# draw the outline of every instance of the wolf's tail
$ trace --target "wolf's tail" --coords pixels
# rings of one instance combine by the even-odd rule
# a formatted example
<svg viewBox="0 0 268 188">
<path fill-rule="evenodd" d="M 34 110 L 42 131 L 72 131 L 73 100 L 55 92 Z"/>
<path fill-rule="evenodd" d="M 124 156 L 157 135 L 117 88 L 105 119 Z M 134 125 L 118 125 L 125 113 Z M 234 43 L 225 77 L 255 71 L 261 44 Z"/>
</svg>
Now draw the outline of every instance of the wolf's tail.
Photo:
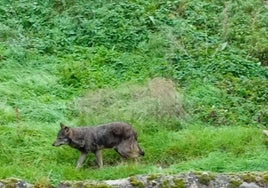
<svg viewBox="0 0 268 188">
<path fill-rule="evenodd" d="M 139 154 L 143 156 L 145 155 L 145 152 L 141 149 L 139 145 L 138 146 L 139 150 Z"/>
<path fill-rule="evenodd" d="M 145 152 L 142 150 L 141 151 L 140 149 L 139 154 L 143 156 L 145 155 Z"/>
</svg>

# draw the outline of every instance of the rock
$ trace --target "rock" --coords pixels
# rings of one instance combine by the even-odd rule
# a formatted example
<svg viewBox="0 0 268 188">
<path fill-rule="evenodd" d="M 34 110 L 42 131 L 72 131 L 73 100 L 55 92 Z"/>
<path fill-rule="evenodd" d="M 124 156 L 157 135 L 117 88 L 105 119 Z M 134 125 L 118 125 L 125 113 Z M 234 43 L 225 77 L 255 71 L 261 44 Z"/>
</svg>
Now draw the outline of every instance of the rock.
<svg viewBox="0 0 268 188">
<path fill-rule="evenodd" d="M 121 188 L 127 188 L 129 184 L 129 179 L 121 179 L 117 180 L 107 180 L 103 182 L 105 183 L 109 186 L 115 187 L 114 186 Z"/>
<path fill-rule="evenodd" d="M 8 179 L 0 180 L 0 188 L 5 188 L 9 187 L 16 188 L 31 188 L 35 187 L 33 185 L 26 182 L 22 180 L 15 178 L 6 178 Z"/>
<path fill-rule="evenodd" d="M 16 184 L 15 182 L 15 187 L 18 188 L 26 188 L 27 187 L 27 183 L 23 182 L 25 181 L 19 180 Z"/>
<path fill-rule="evenodd" d="M 254 183 L 251 183 L 243 182 L 242 186 L 241 184 L 239 188 L 261 188 L 259 186 Z"/>
<path fill-rule="evenodd" d="M 127 178 L 115 180 L 97 181 L 88 180 L 80 181 L 63 181 L 58 185 L 39 185 L 36 187 L 70 188 L 89 188 L 87 187 L 96 188 L 149 188 L 175 187 L 182 188 L 246 188 L 268 188 L 268 172 L 251 172 L 236 174 L 216 174 L 208 172 L 190 172 L 188 173 L 177 174 L 171 175 L 158 174 L 144 175 L 138 175 Z M 29 184 L 25 181 L 13 178 L 8 178 L 10 179 L 0 180 L 0 188 L 12 187 L 17 188 L 32 188 L 37 186 L 35 185 Z"/>
<path fill-rule="evenodd" d="M 193 184 L 191 184 L 189 188 L 199 188 L 199 187 L 195 181 Z"/>
</svg>

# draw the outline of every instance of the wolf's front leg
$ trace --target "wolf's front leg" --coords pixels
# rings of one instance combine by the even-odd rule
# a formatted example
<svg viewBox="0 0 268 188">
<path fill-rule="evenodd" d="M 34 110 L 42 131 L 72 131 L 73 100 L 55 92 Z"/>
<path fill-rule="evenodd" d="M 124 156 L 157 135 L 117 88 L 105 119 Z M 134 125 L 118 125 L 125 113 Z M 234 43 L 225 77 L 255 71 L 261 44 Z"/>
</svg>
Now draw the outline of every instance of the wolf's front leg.
<svg viewBox="0 0 268 188">
<path fill-rule="evenodd" d="M 80 156 L 77 162 L 76 169 L 80 168 L 85 159 L 87 155 L 87 153 L 83 152 L 81 152 Z"/>
<path fill-rule="evenodd" d="M 101 168 L 103 167 L 103 163 L 101 150 L 97 150 L 95 153 L 96 158 L 98 166 Z"/>
</svg>

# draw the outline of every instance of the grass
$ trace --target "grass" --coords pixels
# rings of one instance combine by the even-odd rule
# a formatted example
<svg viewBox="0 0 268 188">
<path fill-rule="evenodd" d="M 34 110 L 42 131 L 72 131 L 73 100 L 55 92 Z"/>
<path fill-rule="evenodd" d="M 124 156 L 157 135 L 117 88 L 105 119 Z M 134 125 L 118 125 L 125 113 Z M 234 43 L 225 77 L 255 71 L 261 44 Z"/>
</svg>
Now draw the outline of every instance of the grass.
<svg viewBox="0 0 268 188">
<path fill-rule="evenodd" d="M 251 0 L 231 2 L 186 0 L 182 1 L 107 1 L 75 1 L 35 2 L 26 0 L 22 2 L 0 2 L 0 134 L 0 159 L 1 167 L 0 178 L 18 177 L 39 185 L 57 184 L 62 180 L 72 180 L 95 179 L 100 180 L 121 178 L 136 174 L 177 173 L 192 170 L 200 170 L 218 172 L 267 171 L 267 141 L 262 136 L 262 130 L 267 129 L 268 123 L 267 98 L 268 78 L 267 64 L 268 18 L 267 9 L 263 2 Z M 55 138 L 61 121 L 69 125 L 95 125 L 112 121 L 125 121 L 133 125 L 139 135 L 139 140 L 146 153 L 138 166 L 130 162 L 121 165 L 119 157 L 114 151 L 104 150 L 104 169 L 97 169 L 93 155 L 90 155 L 82 169 L 77 171 L 74 168 L 79 152 L 67 147 L 55 148 L 51 145 Z"/>
<path fill-rule="evenodd" d="M 145 157 L 141 158 L 140 162 L 137 166 L 131 160 L 121 164 L 118 154 L 114 151 L 104 150 L 104 167 L 98 170 L 93 154 L 90 154 L 81 170 L 75 170 L 75 164 L 80 152 L 66 146 L 57 148 L 52 146 L 52 143 L 56 137 L 57 130 L 59 129 L 59 125 L 43 124 L 22 124 L 20 125 L 1 126 L 1 163 L 4 164 L 0 173 L 0 177 L 4 178 L 11 177 L 22 178 L 34 183 L 46 178 L 53 184 L 57 184 L 62 180 L 80 180 L 87 179 L 96 180 L 115 179 L 122 178 L 137 174 L 174 173 L 192 171 L 231 172 L 256 171 L 267 171 L 267 147 L 264 143 L 261 131 L 257 128 L 247 127 L 226 127 L 220 128 L 210 127 L 204 128 L 195 126 L 175 132 L 171 132 L 162 128 L 156 133 L 152 134 L 144 133 L 140 135 L 140 142 L 146 153 Z"/>
</svg>

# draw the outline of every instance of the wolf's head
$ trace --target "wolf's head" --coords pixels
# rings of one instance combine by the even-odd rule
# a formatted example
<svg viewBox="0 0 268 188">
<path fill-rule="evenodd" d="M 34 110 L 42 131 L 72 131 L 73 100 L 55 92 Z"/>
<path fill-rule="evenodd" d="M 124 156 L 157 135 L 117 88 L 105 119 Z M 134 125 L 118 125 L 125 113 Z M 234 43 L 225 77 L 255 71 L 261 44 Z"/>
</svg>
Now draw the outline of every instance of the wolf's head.
<svg viewBox="0 0 268 188">
<path fill-rule="evenodd" d="M 52 145 L 54 146 L 67 145 L 69 144 L 70 140 L 70 130 L 71 132 L 70 128 L 61 123 L 60 122 L 61 129 L 59 131 L 56 139 Z"/>
</svg>

